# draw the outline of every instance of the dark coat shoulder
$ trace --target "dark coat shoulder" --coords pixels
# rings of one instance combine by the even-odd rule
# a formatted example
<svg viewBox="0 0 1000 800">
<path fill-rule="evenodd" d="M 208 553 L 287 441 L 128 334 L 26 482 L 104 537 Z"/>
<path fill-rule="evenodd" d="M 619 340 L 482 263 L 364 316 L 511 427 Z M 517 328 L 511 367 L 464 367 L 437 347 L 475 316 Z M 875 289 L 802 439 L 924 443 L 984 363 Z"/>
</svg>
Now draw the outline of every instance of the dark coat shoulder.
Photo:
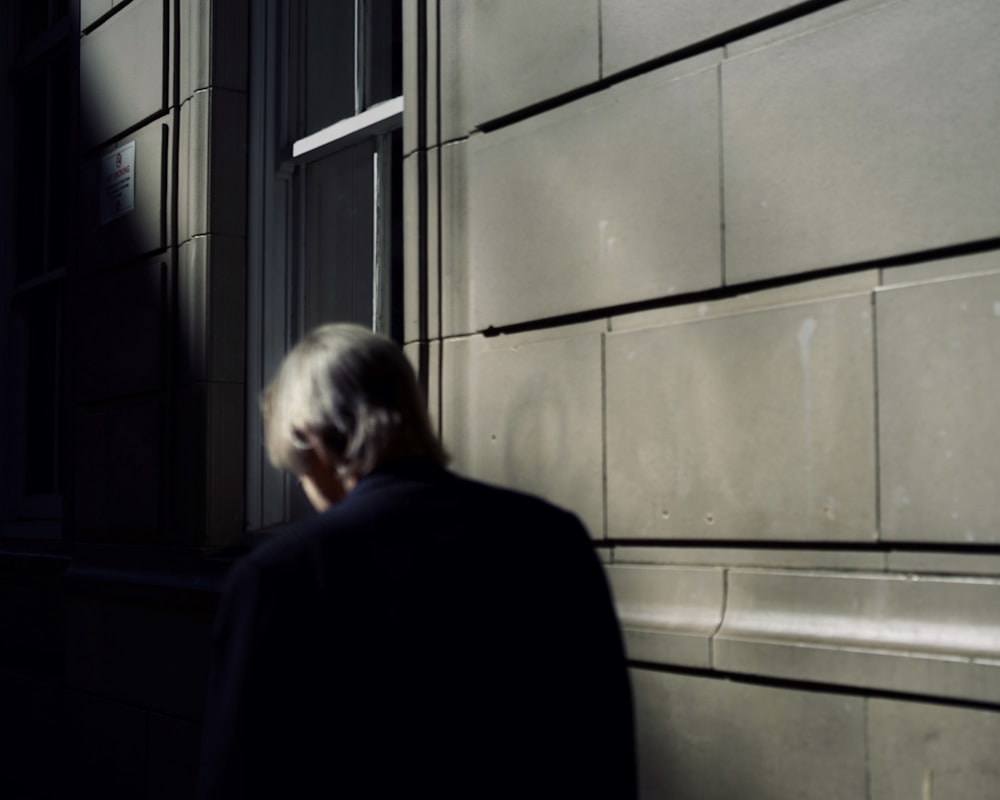
<svg viewBox="0 0 1000 800">
<path fill-rule="evenodd" d="M 428 462 L 396 462 L 364 478 L 341 504 L 275 535 L 235 565 L 217 623 L 216 660 L 207 715 L 203 781 L 247 793 L 206 790 L 202 797 L 263 796 L 279 787 L 286 797 L 291 783 L 336 787 L 373 797 L 420 793 L 430 796 L 629 797 L 634 790 L 631 703 L 619 633 L 603 572 L 578 518 L 537 498 L 461 478 Z"/>
</svg>

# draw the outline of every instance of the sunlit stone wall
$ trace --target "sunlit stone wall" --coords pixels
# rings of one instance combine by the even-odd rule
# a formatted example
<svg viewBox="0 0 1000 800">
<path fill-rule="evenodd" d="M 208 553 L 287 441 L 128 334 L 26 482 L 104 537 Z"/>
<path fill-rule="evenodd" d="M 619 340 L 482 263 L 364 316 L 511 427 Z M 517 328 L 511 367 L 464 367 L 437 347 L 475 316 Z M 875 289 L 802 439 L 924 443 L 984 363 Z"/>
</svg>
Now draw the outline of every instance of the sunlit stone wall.
<svg viewBox="0 0 1000 800">
<path fill-rule="evenodd" d="M 409 13 L 406 97 L 408 346 L 427 374 L 432 403 L 457 469 L 534 492 L 578 511 L 608 567 L 633 665 L 643 798 L 994 798 L 1000 791 L 994 755 L 1000 742 L 1000 428 L 993 423 L 1000 384 L 1000 94 L 1000 6 L 990 0 L 844 0 L 840 2 L 661 0 L 446 0 Z"/>
</svg>

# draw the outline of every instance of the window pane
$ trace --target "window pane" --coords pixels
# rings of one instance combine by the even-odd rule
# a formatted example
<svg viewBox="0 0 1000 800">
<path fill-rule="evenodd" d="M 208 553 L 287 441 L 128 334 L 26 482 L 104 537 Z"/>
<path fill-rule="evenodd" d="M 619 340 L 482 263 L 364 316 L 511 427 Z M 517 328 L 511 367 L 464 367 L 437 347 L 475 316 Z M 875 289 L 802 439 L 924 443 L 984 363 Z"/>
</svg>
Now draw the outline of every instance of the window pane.
<svg viewBox="0 0 1000 800">
<path fill-rule="evenodd" d="M 25 76 L 18 95 L 18 141 L 16 210 L 17 224 L 15 232 L 16 241 L 17 279 L 23 281 L 41 274 L 44 270 L 44 250 L 42 245 L 45 241 L 46 191 L 47 172 L 46 153 L 47 106 L 45 70 L 38 69 Z"/>
<path fill-rule="evenodd" d="M 49 15 L 48 0 L 20 0 L 19 9 L 19 25 L 20 41 L 23 46 L 44 32 L 49 24 Z"/>
<path fill-rule="evenodd" d="M 304 71 L 302 78 L 305 92 L 299 95 L 305 101 L 304 130 L 299 131 L 300 136 L 317 131 L 355 113 L 355 0 L 305 0 L 305 58 L 299 62 Z"/>
<path fill-rule="evenodd" d="M 366 91 L 366 101 L 369 106 L 402 95 L 402 70 L 401 63 L 402 45 L 402 24 L 399 0 L 366 0 L 366 21 L 368 57 Z"/>
<path fill-rule="evenodd" d="M 71 161 L 71 79 L 70 58 L 64 54 L 54 62 L 51 72 L 51 125 L 49 133 L 49 162 L 48 185 L 49 190 L 48 211 L 49 220 L 47 235 L 48 249 L 46 269 L 51 270 L 66 266 L 69 229 L 69 185 L 72 166 Z"/>
<path fill-rule="evenodd" d="M 60 338 L 60 301 L 57 289 L 34 292 L 25 305 L 26 350 L 24 387 L 25 393 L 25 491 L 26 495 L 53 494 L 58 491 L 59 402 Z"/>
<path fill-rule="evenodd" d="M 373 168 L 374 141 L 370 140 L 336 153 L 304 168 L 306 185 L 305 276 L 304 287 L 305 303 L 303 322 L 307 330 L 325 321 L 349 321 L 371 327 L 373 318 L 374 203 Z"/>
</svg>

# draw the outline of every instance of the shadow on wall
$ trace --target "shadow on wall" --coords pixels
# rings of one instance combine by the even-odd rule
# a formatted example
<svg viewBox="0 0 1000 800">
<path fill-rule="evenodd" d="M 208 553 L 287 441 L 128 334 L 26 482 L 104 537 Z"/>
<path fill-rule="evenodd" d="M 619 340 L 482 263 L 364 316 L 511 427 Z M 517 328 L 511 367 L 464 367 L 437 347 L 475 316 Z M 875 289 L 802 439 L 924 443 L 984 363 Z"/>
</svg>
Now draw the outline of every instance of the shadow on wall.
<svg viewBox="0 0 1000 800">
<path fill-rule="evenodd" d="M 213 100 L 211 90 L 177 103 L 170 90 L 156 1 L 133 4 L 83 37 L 81 44 L 80 107 L 81 138 L 80 245 L 69 283 L 68 311 L 71 414 L 74 419 L 72 523 L 79 537 L 94 541 L 203 545 L 219 498 L 237 496 L 242 507 L 244 244 L 241 237 L 213 235 L 209 186 L 208 122 Z M 105 39 L 116 34 L 118 24 L 143 33 L 136 37 L 149 53 L 141 62 L 152 66 L 134 73 L 135 88 L 119 77 L 130 65 Z M 221 434 L 231 443 L 226 484 L 211 486 L 221 455 L 209 442 Z M 229 199 L 242 224 L 245 194 L 235 189 Z M 232 519 L 227 526 L 241 531 L 241 521 Z"/>
<path fill-rule="evenodd" d="M 818 800 L 866 797 L 865 773 L 855 767 L 864 761 L 865 737 L 863 705 L 866 698 L 788 690 L 716 679 L 633 670 L 632 675 L 636 699 L 641 798 L 669 797 L 678 800 L 730 800 L 737 797 L 758 798 L 794 797 Z"/>
<path fill-rule="evenodd" d="M 53 233 L 46 246 L 67 252 L 62 302 L 63 530 L 65 558 L 28 560 L 12 571 L 0 561 L 0 596 L 20 620 L 14 626 L 0 613 L 0 708 L 0 747 L 8 756 L 0 794 L 20 797 L 183 798 L 193 794 L 215 585 L 199 551 L 216 522 L 219 496 L 242 509 L 244 257 L 245 192 L 231 186 L 221 223 L 209 203 L 211 89 L 181 101 L 180 76 L 170 74 L 174 4 L 158 0 L 133 0 L 83 24 L 78 61 L 67 57 L 57 104 L 49 107 L 56 163 L 68 165 L 55 174 L 68 195 L 66 235 Z M 244 162 L 239 146 L 230 146 L 221 158 Z M 68 37 L 75 57 L 76 31 Z"/>
</svg>

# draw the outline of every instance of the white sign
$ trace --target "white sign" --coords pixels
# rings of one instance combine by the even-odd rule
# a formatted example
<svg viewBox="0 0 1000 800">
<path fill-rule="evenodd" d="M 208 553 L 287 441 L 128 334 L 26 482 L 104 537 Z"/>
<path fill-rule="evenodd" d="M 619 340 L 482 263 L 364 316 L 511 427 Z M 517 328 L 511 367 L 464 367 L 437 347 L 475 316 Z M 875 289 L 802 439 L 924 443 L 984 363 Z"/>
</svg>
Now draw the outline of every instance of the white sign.
<svg viewBox="0 0 1000 800">
<path fill-rule="evenodd" d="M 134 209 L 134 192 L 135 170 L 134 162 L 135 142 L 132 141 L 102 158 L 100 198 L 100 224 L 106 224 Z"/>
</svg>

